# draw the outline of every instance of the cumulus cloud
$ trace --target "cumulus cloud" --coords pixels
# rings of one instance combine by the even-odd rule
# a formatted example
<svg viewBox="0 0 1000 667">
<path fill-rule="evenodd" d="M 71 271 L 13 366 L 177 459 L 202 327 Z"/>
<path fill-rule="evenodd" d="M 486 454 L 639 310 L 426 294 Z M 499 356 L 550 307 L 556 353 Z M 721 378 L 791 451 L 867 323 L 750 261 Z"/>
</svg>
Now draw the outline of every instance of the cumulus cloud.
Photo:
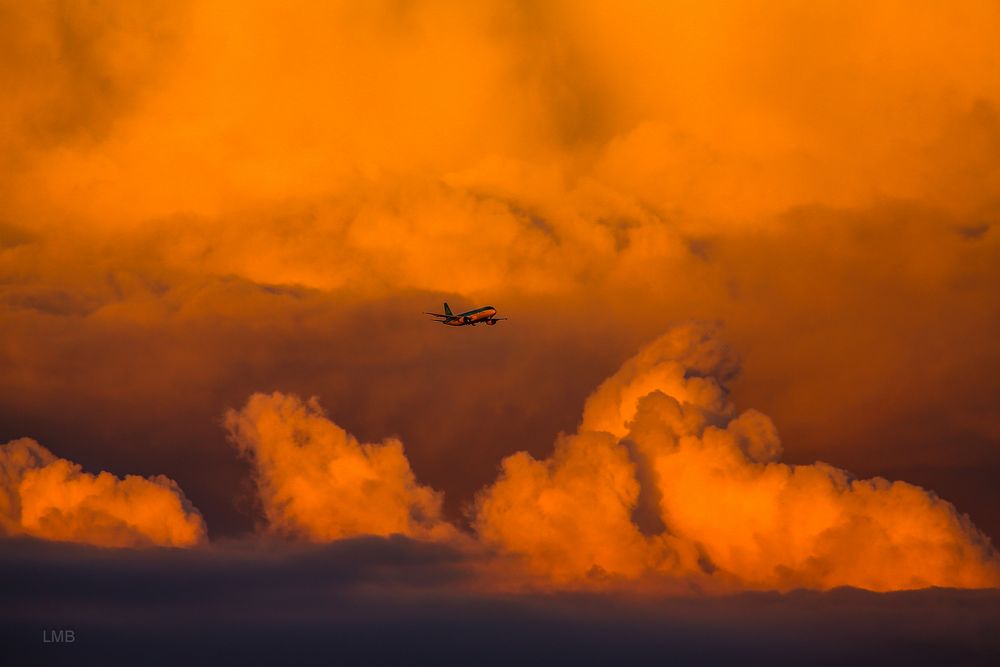
<svg viewBox="0 0 1000 667">
<path fill-rule="evenodd" d="M 692 324 L 674 328 L 640 350 L 590 394 L 577 433 L 560 436 L 550 457 L 540 460 L 523 451 L 503 459 L 498 479 L 477 494 L 471 523 L 480 542 L 557 587 L 623 585 L 639 581 L 666 588 L 711 590 L 857 587 L 880 591 L 930 587 L 974 588 L 1000 586 L 1000 559 L 985 535 L 946 501 L 915 485 L 876 478 L 862 481 L 826 463 L 793 466 L 779 461 L 782 450 L 776 427 L 767 416 L 753 409 L 738 413 L 726 389 L 740 365 L 713 325 Z M 252 464 L 259 499 L 270 531 L 309 542 L 330 542 L 366 535 L 401 535 L 426 541 L 447 541 L 479 550 L 442 516 L 443 494 L 418 483 L 399 439 L 364 444 L 328 418 L 315 398 L 304 401 L 293 395 L 257 393 L 241 409 L 226 412 L 225 425 L 235 446 Z M 90 475 L 27 438 L 4 444 L 0 458 L 4 494 L 0 495 L 0 525 L 5 533 L 111 546 L 196 544 L 205 537 L 201 518 L 170 479 Z M 518 578 L 496 561 L 480 571 L 488 579 Z"/>
<path fill-rule="evenodd" d="M 693 325 L 677 328 L 643 347 L 638 354 L 625 362 L 620 369 L 602 383 L 586 400 L 580 431 L 604 431 L 620 439 L 627 434 L 629 423 L 634 420 L 641 398 L 655 391 L 660 391 L 681 401 L 702 406 L 705 410 L 705 416 L 714 415 L 724 417 L 732 412 L 724 383 L 734 377 L 738 369 L 738 362 L 734 354 L 723 344 L 714 327 Z"/>
<path fill-rule="evenodd" d="M 630 579 L 645 575 L 665 575 L 740 587 L 775 588 L 856 586 L 877 591 L 933 586 L 984 587 L 1000 585 L 1000 559 L 987 538 L 949 503 L 914 485 L 880 479 L 854 480 L 849 473 L 826 464 L 789 465 L 778 462 L 781 448 L 775 427 L 767 416 L 751 409 L 738 415 L 726 397 L 725 381 L 735 373 L 736 363 L 710 327 L 691 325 L 672 330 L 640 351 L 588 398 L 580 433 L 560 439 L 552 456 L 540 461 L 523 452 L 504 459 L 499 481 L 481 492 L 476 503 L 476 528 L 484 540 L 505 551 L 522 556 L 531 569 L 564 580 L 601 580 L 597 575 Z M 636 510 L 655 512 L 659 524 L 641 531 Z"/>
<path fill-rule="evenodd" d="M 499 481 L 481 493 L 477 501 L 475 525 L 480 538 L 511 553 L 526 555 L 530 568 L 563 584 L 591 576 L 598 579 L 606 575 L 636 578 L 655 568 L 661 556 L 647 541 L 632 520 L 632 511 L 637 502 L 639 487 L 627 450 L 608 434 L 592 432 L 560 439 L 550 460 L 539 461 L 522 451 L 503 460 Z"/>
<path fill-rule="evenodd" d="M 24 438 L 0 445 L 0 530 L 7 535 L 26 535 L 48 540 L 78 542 L 108 547 L 165 546 L 189 547 L 205 541 L 205 525 L 199 512 L 191 506 L 176 483 L 162 475 L 149 478 L 129 475 L 122 479 L 104 471 L 96 475 L 83 472 L 78 464 L 58 457 L 32 439 Z"/>
<path fill-rule="evenodd" d="M 230 410 L 226 415 L 226 425 L 237 448 L 252 461 L 260 500 L 271 529 L 319 542 L 360 535 L 401 535 L 429 538 L 442 538 L 452 534 L 453 529 L 441 519 L 441 494 L 417 483 L 399 440 L 392 438 L 378 444 L 362 443 L 327 418 L 315 398 L 305 403 L 295 396 L 254 394 L 240 411 Z"/>
</svg>

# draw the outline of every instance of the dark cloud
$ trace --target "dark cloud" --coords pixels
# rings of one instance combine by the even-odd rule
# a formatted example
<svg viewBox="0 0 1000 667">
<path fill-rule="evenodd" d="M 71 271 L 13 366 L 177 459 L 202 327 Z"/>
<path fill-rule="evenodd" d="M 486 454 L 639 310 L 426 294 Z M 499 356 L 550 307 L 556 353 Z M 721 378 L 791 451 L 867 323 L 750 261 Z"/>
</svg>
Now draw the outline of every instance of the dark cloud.
<svg viewBox="0 0 1000 667">
<path fill-rule="evenodd" d="M 0 630 L 5 658 L 19 664 L 219 664 L 327 664 L 333 663 L 539 664 L 556 662 L 578 664 L 841 664 L 988 665 L 1000 657 L 1000 594 L 994 591 L 933 590 L 878 595 L 845 588 L 825 593 L 758 594 L 711 598 L 665 598 L 647 595 L 495 593 L 478 589 L 469 567 L 476 559 L 447 547 L 405 540 L 367 538 L 309 547 L 277 543 L 241 542 L 218 544 L 206 550 L 107 550 L 16 540 L 4 541 L 0 555 Z M 74 629 L 76 641 L 68 645 L 43 645 L 43 630 Z"/>
</svg>

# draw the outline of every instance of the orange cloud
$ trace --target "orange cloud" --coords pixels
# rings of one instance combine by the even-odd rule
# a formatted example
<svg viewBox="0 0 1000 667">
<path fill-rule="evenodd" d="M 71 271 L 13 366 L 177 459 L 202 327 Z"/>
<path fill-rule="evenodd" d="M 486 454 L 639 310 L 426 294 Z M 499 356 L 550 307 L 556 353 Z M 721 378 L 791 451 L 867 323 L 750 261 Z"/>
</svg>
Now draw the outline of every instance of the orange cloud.
<svg viewBox="0 0 1000 667">
<path fill-rule="evenodd" d="M 726 385 L 738 373 L 738 362 L 712 325 L 689 325 L 675 328 L 643 348 L 588 397 L 577 434 L 559 436 L 552 456 L 541 461 L 522 451 L 503 459 L 499 478 L 477 495 L 472 518 L 478 540 L 562 588 L 643 581 L 675 588 L 693 586 L 711 590 L 857 587 L 882 591 L 938 586 L 974 588 L 1000 585 L 1000 559 L 987 538 L 950 504 L 918 486 L 881 479 L 861 480 L 827 464 L 790 465 L 779 462 L 782 447 L 771 419 L 753 409 L 737 414 Z M 462 534 L 442 518 L 442 494 L 418 483 L 398 439 L 363 444 L 325 416 L 317 401 L 277 393 L 252 395 L 242 410 L 228 410 L 224 421 L 234 445 L 253 463 L 258 494 L 271 531 L 320 543 L 362 535 L 403 535 L 422 540 L 462 540 Z M 89 475 L 27 438 L 10 442 L 0 450 L 0 527 L 7 533 L 112 546 L 159 545 L 189 546 L 205 539 L 201 518 L 170 479 Z M 491 575 L 505 578 L 511 575 L 498 563 Z"/>
<path fill-rule="evenodd" d="M 161 447 L 129 455 L 191 461 L 170 472 L 205 508 L 233 518 L 240 473 L 224 443 L 190 425 L 264 385 L 323 396 L 355 434 L 403 432 L 415 468 L 458 503 L 492 477 L 494 459 L 519 447 L 541 452 L 540 435 L 573 425 L 583 391 L 623 353 L 678 320 L 725 318 L 727 334 L 753 369 L 753 381 L 731 385 L 740 403 L 756 405 L 782 425 L 791 460 L 826 458 L 875 471 L 913 463 L 941 469 L 961 484 L 998 466 L 996 307 L 1000 115 L 999 16 L 997 4 L 830 3 L 580 2 L 331 2 L 286 9 L 271 3 L 0 2 L 0 81 L 7 96 L 0 115 L 0 415 L 13 429 L 48 419 L 55 429 L 115 432 L 129 419 L 160 435 Z M 661 487 L 670 465 L 721 456 L 734 441 L 750 462 L 711 482 L 733 489 L 735 472 L 768 468 L 746 491 L 767 498 L 768 484 L 793 489 L 817 468 L 778 467 L 779 444 L 766 417 L 737 418 L 726 390 L 736 363 L 712 335 L 662 339 L 603 385 L 586 403 L 579 433 L 561 439 L 552 458 L 511 457 L 480 516 L 481 534 L 535 558 L 553 576 L 724 570 L 749 582 L 789 582 L 811 567 L 792 544 L 760 560 L 734 534 L 741 556 L 674 532 L 699 528 Z M 366 459 L 345 489 L 371 477 L 389 479 L 369 517 L 340 507 L 326 526 L 307 508 L 274 500 L 272 526 L 316 539 L 357 531 L 435 532 L 441 516 L 398 449 L 356 444 L 345 434 L 315 459 Z M 489 339 L 439 338 L 410 317 L 442 296 L 495 304 L 516 317 Z M 860 487 L 832 471 L 810 482 L 839 509 L 830 520 L 877 526 L 874 507 L 905 492 L 879 488 L 869 508 Z M 646 445 L 659 437 L 645 397 L 658 390 L 680 402 L 686 448 Z M 956 503 L 998 526 L 990 480 Z M 575 506 L 606 492 L 608 501 L 587 531 L 573 522 Z M 457 357 L 485 379 L 473 389 L 441 371 Z M 330 479 L 301 472 L 318 507 L 329 494 Z M 875 587 L 904 581 L 858 572 L 849 576 Z M 173 450 L 214 445 L 212 463 Z M 599 544 L 599 525 L 622 537 L 619 545 Z M 295 467 L 273 465 L 273 480 L 295 479 Z M 520 511 L 544 494 L 548 515 Z M 938 546 L 965 529 L 943 522 Z M 949 516 L 947 508 L 930 502 L 920 516 Z M 833 547 L 814 535 L 819 565 Z M 425 397 L 429 375 L 438 383 L 433 401 Z M 787 574 L 767 575 L 767 563 L 779 563 Z M 646 440 L 628 433 L 649 421 Z M 893 532 L 887 548 L 910 543 Z M 501 489 L 521 500 L 503 505 Z"/>
<path fill-rule="evenodd" d="M 296 397 L 275 393 L 271 395 L 254 394 L 240 411 L 227 411 L 225 423 L 233 442 L 254 464 L 258 491 L 270 529 L 320 542 L 360 535 L 384 535 L 398 534 L 422 538 L 439 538 L 451 535 L 454 530 L 441 519 L 441 494 L 416 482 L 399 440 L 389 439 L 380 444 L 361 443 L 326 417 L 315 398 L 305 403 Z"/>
<path fill-rule="evenodd" d="M 631 515 L 638 499 L 639 485 L 627 451 L 607 433 L 588 433 L 559 439 L 552 458 L 540 462 L 523 451 L 503 459 L 499 481 L 479 495 L 476 508 L 475 525 L 481 539 L 508 552 L 527 556 L 530 569 L 564 583 L 590 576 L 599 578 L 608 575 L 631 578 L 639 577 L 656 567 L 657 554 L 632 521 Z"/>
<path fill-rule="evenodd" d="M 189 547 L 205 541 L 205 526 L 200 514 L 189 503 L 176 483 L 163 476 L 147 478 L 131 475 L 122 479 L 105 472 L 94 475 L 83 472 L 78 464 L 57 457 L 33 440 L 22 438 L 0 446 L 0 530 L 7 535 L 24 535 L 51 540 L 77 542 L 109 547 L 164 546 Z"/>
<path fill-rule="evenodd" d="M 852 479 L 848 473 L 823 463 L 795 467 L 777 462 L 781 449 L 775 427 L 766 416 L 751 409 L 738 415 L 726 397 L 725 380 L 735 372 L 735 361 L 710 328 L 692 325 L 675 329 L 644 348 L 589 397 L 579 434 L 561 439 L 550 459 L 539 461 L 522 452 L 505 459 L 500 480 L 480 493 L 476 506 L 476 529 L 483 539 L 506 552 L 522 556 L 531 569 L 560 579 L 584 582 L 598 574 L 630 579 L 649 574 L 711 579 L 730 586 L 769 589 L 855 587 L 886 591 L 930 586 L 985 587 L 1000 585 L 1000 560 L 987 539 L 950 504 L 923 489 L 901 482 Z M 641 512 L 653 512 L 658 522 L 641 530 L 635 517 Z"/>
</svg>

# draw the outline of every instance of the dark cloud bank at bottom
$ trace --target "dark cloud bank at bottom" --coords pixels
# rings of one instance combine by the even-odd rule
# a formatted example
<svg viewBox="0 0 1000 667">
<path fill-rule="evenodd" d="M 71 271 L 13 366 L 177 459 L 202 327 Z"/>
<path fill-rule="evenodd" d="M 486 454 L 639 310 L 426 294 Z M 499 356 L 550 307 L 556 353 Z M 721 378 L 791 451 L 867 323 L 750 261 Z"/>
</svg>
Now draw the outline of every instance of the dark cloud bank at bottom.
<svg viewBox="0 0 1000 667">
<path fill-rule="evenodd" d="M 933 590 L 881 594 L 843 588 L 829 592 L 757 593 L 718 597 L 660 597 L 594 593 L 506 594 L 475 591 L 469 557 L 448 547 L 398 538 L 360 538 L 315 547 L 250 540 L 191 550 L 114 550 L 13 539 L 0 542 L 0 638 L 5 665 L 90 664 L 520 664 L 861 664 L 996 665 L 1000 659 L 1000 590 Z M 44 632 L 72 629 L 73 643 L 44 643 Z"/>
</svg>

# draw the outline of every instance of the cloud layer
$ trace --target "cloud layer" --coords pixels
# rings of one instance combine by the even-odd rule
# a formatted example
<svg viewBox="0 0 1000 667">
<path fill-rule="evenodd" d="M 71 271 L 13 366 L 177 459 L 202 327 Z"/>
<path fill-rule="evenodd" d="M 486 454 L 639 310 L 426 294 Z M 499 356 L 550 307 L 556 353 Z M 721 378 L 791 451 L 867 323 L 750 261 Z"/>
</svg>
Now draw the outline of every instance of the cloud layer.
<svg viewBox="0 0 1000 667">
<path fill-rule="evenodd" d="M 268 3 L 0 2 L 0 310 L 0 439 L 30 434 L 68 459 L 176 479 L 219 535 L 241 534 L 256 522 L 315 541 L 364 532 L 436 535 L 473 503 L 481 536 L 548 576 L 569 582 L 667 574 L 751 586 L 828 586 L 847 581 L 875 588 L 989 580 L 981 539 L 954 509 L 913 486 L 854 481 L 835 468 L 780 464 L 829 460 L 863 475 L 901 477 L 938 490 L 994 535 L 1000 534 L 998 372 L 1000 217 L 1000 15 L 996 4 L 830 3 L 601 3 L 332 2 L 288 8 Z M 417 314 L 443 301 L 492 304 L 513 319 L 485 333 L 431 329 Z M 588 392 L 638 346 L 680 321 L 720 319 L 749 371 L 735 379 L 735 360 L 714 336 L 670 337 L 646 348 L 580 407 Z M 895 573 L 865 569 L 837 550 L 859 542 L 906 565 Z M 245 458 L 234 457 L 216 422 L 255 391 L 273 391 L 228 418 Z M 753 500 L 753 508 L 690 488 L 694 481 Z M 737 413 L 729 402 L 755 406 L 781 426 L 782 444 L 763 413 Z M 367 507 L 342 501 L 369 492 L 379 501 Z M 327 416 L 294 396 L 321 396 Z"/>
<path fill-rule="evenodd" d="M 881 591 L 937 586 L 967 588 L 1000 586 L 1000 559 L 987 538 L 949 503 L 914 485 L 881 479 L 859 480 L 829 464 L 793 465 L 779 463 L 782 447 L 770 418 L 752 409 L 737 414 L 726 386 L 739 365 L 712 325 L 693 324 L 674 328 L 643 348 L 589 396 L 577 433 L 559 436 L 553 454 L 541 461 L 522 451 L 503 459 L 498 480 L 477 493 L 471 523 L 480 542 L 556 586 L 622 585 L 642 578 L 678 590 L 777 589 L 855 587 Z M 400 535 L 425 540 L 472 544 L 442 516 L 442 494 L 418 483 L 399 439 L 391 438 L 379 444 L 362 443 L 327 418 L 315 397 L 307 402 L 286 394 L 257 394 L 242 409 L 227 411 L 224 423 L 237 450 L 250 460 L 268 532 L 313 542 L 327 542 L 365 535 Z M 191 546 L 205 540 L 204 523 L 174 482 L 164 477 L 90 475 L 27 438 L 2 446 L 4 533 L 109 546 Z M 499 565 L 492 576 L 505 577 Z"/>
<path fill-rule="evenodd" d="M 992 665 L 1000 648 L 1000 591 L 931 590 L 882 594 L 852 590 L 707 596 L 612 595 L 574 592 L 499 594 L 471 587 L 466 555 L 447 546 L 396 538 L 357 538 L 321 545 L 258 544 L 242 541 L 193 550 L 113 551 L 21 541 L 6 543 L 0 553 L 0 638 L 9 661 L 50 664 L 55 650 L 72 654 L 72 664 L 166 664 L 219 662 L 268 665 L 289 661 L 315 666 L 340 661 L 367 663 L 501 664 L 600 663 L 658 664 L 666 660 L 703 665 L 747 664 L 802 665 L 884 664 L 901 661 L 911 665 Z M 41 643 L 42 630 L 54 625 L 75 630 L 76 643 L 64 646 Z"/>
</svg>

